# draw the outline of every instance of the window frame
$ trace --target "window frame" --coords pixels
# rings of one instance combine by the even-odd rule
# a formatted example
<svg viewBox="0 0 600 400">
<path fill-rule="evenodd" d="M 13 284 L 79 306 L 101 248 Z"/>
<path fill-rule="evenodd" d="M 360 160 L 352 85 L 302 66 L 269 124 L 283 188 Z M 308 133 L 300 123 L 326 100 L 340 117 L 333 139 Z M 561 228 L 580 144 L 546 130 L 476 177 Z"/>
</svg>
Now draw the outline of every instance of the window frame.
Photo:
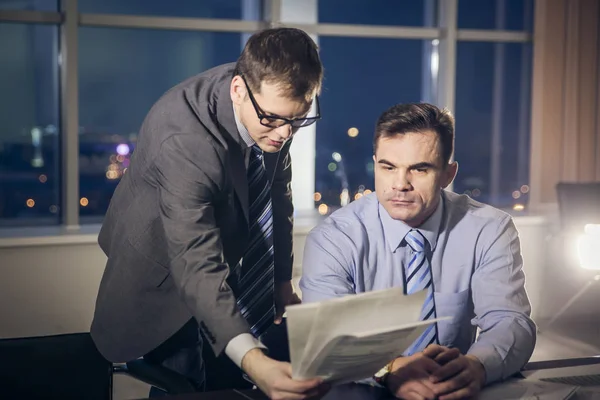
<svg viewBox="0 0 600 400">
<path fill-rule="evenodd" d="M 266 27 L 283 25 L 303 29 L 318 42 L 320 36 L 336 36 L 430 40 L 424 51 L 424 58 L 437 60 L 437 68 L 431 70 L 431 79 L 424 79 L 423 90 L 428 100 L 453 112 L 455 103 L 456 57 L 458 41 L 512 42 L 526 43 L 533 42 L 533 36 L 531 32 L 463 29 L 457 29 L 458 0 L 425 0 L 425 7 L 437 15 L 437 24 L 419 27 L 363 25 L 319 23 L 317 18 L 318 0 L 265 0 L 262 9 L 264 15 L 262 21 L 219 19 L 166 17 L 153 17 L 137 15 L 112 15 L 79 13 L 77 0 L 62 0 L 60 12 L 16 10 L 0 10 L 0 22 L 13 22 L 37 24 L 54 24 L 60 27 L 60 60 L 61 155 L 61 192 L 61 227 L 71 230 L 80 228 L 79 203 L 79 150 L 78 45 L 78 28 L 82 26 L 159 29 L 244 33 L 257 31 Z M 303 133 L 297 136 L 291 150 L 293 163 L 303 168 L 294 168 L 293 188 L 295 193 L 294 200 L 297 216 L 315 213 L 313 196 L 315 184 L 314 168 L 315 154 L 315 136 L 317 123 L 303 128 Z M 244 6 L 259 5 L 259 0 L 245 0 Z M 530 174 L 534 173 L 532 164 Z"/>
</svg>

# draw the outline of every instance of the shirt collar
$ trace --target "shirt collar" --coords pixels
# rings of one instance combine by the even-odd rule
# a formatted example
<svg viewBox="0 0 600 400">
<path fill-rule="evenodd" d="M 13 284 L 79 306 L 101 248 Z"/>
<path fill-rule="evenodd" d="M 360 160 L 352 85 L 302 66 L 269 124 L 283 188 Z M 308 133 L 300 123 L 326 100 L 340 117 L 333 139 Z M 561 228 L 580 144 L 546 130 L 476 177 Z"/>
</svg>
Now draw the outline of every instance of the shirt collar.
<svg viewBox="0 0 600 400">
<path fill-rule="evenodd" d="M 247 146 L 248 147 L 252 147 L 255 143 L 251 136 L 246 128 L 241 122 L 234 107 L 233 109 L 236 125 L 239 133 L 243 141 Z"/>
<path fill-rule="evenodd" d="M 402 221 L 394 220 L 380 203 L 378 203 L 378 209 L 379 217 L 383 227 L 385 239 L 391 251 L 395 252 L 400 245 L 409 231 L 413 229 Z M 444 197 L 440 194 L 439 204 L 433 214 L 420 226 L 416 229 L 426 238 L 430 245 L 431 251 L 435 249 L 436 245 L 442 218 L 444 206 Z"/>
</svg>

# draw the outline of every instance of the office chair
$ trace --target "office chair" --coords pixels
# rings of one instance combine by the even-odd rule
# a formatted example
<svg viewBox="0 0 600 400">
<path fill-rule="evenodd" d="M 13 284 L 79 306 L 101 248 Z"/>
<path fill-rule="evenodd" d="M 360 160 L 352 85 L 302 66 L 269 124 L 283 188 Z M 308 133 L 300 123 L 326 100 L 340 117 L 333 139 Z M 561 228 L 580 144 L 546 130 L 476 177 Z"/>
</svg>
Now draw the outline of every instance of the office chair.
<svg viewBox="0 0 600 400">
<path fill-rule="evenodd" d="M 103 358 L 96 348 L 89 333 L 76 333 L 60 335 L 7 339 L 0 339 L 0 398 L 15 398 L 32 400 L 45 399 L 55 399 L 68 400 L 72 399 L 111 400 L 114 373 L 124 373 L 144 382 L 162 389 L 170 394 L 192 393 L 195 389 L 186 378 L 163 367 L 149 364 L 140 359 L 124 364 L 114 365 Z"/>
</svg>

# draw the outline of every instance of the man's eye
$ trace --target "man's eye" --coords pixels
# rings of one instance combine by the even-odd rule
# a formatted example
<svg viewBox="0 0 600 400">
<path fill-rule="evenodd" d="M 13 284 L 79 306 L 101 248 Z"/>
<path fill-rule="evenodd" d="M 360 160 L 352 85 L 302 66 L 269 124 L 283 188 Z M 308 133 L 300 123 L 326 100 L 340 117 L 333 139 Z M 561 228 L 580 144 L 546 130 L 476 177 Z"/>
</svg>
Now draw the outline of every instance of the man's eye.
<svg viewBox="0 0 600 400">
<path fill-rule="evenodd" d="M 418 168 L 415 170 L 419 173 L 423 173 L 427 172 L 427 168 Z"/>
</svg>

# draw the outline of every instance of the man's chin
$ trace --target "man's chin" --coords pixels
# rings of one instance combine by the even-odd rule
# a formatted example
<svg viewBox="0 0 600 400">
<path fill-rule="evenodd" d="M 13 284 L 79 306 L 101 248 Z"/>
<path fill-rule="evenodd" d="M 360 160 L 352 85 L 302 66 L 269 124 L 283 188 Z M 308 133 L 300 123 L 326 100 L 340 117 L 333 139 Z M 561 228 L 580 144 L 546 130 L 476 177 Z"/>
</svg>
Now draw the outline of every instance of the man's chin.
<svg viewBox="0 0 600 400">
<path fill-rule="evenodd" d="M 404 222 L 405 223 L 410 226 L 418 219 L 418 213 L 412 212 L 408 210 L 399 210 L 392 207 L 391 212 L 388 212 L 390 215 L 392 219 Z"/>
</svg>

